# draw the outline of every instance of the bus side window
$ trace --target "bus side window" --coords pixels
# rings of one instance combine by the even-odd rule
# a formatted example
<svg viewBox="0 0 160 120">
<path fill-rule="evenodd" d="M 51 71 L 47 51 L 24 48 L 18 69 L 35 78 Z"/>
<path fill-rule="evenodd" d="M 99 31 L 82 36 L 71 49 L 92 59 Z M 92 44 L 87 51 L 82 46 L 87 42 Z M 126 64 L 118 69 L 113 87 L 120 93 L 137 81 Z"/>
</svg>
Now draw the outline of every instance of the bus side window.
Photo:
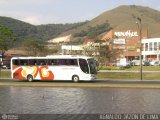
<svg viewBox="0 0 160 120">
<path fill-rule="evenodd" d="M 70 59 L 66 59 L 65 61 L 64 59 L 64 65 L 71 65 L 71 60 Z"/>
<path fill-rule="evenodd" d="M 32 66 L 33 65 L 37 65 L 37 64 L 36 60 L 32 59 L 30 59 L 29 62 L 29 64 L 27 64 Z"/>
<path fill-rule="evenodd" d="M 65 59 L 64 61 L 64 65 L 70 66 L 74 66 L 79 64 L 76 62 L 78 60 L 74 59 Z"/>
<path fill-rule="evenodd" d="M 48 65 L 52 65 L 51 60 L 52 59 L 48 59 Z"/>
<path fill-rule="evenodd" d="M 21 59 L 20 61 L 19 59 L 20 65 L 24 66 L 28 65 L 28 60 L 24 59 Z"/>
<path fill-rule="evenodd" d="M 57 65 L 57 60 L 55 59 L 52 59 L 48 60 L 48 65 Z"/>
<path fill-rule="evenodd" d="M 47 60 L 43 59 L 38 59 L 37 61 L 37 65 L 44 66 L 42 65 L 47 65 Z"/>
<path fill-rule="evenodd" d="M 58 60 L 57 59 L 53 59 L 52 61 L 52 65 L 58 65 Z"/>
<path fill-rule="evenodd" d="M 58 59 L 57 61 L 57 65 L 63 65 L 64 63 L 63 64 L 63 59 Z"/>
<path fill-rule="evenodd" d="M 19 65 L 19 60 L 13 60 L 13 65 Z"/>
<path fill-rule="evenodd" d="M 78 66 L 77 59 L 70 59 L 70 65 Z"/>
</svg>

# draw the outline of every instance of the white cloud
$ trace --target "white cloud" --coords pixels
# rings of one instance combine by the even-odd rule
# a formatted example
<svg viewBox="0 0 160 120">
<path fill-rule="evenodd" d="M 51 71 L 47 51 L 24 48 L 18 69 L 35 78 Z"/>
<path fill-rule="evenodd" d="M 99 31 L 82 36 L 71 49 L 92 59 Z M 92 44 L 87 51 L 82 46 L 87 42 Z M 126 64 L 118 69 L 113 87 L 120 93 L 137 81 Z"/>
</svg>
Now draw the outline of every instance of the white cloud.
<svg viewBox="0 0 160 120">
<path fill-rule="evenodd" d="M 22 19 L 21 20 L 31 24 L 37 25 L 40 24 L 40 19 L 39 21 L 38 17 L 34 16 L 29 16 L 27 17 L 26 17 Z"/>
<path fill-rule="evenodd" d="M 49 23 L 47 24 L 51 23 L 49 24 L 57 23 L 55 22 L 60 20 L 61 19 L 55 16 L 45 15 L 40 15 L 36 14 L 38 15 L 27 15 L 29 16 L 19 18 L 19 20 L 21 20 L 28 23 L 35 25 L 45 24 Z"/>
</svg>

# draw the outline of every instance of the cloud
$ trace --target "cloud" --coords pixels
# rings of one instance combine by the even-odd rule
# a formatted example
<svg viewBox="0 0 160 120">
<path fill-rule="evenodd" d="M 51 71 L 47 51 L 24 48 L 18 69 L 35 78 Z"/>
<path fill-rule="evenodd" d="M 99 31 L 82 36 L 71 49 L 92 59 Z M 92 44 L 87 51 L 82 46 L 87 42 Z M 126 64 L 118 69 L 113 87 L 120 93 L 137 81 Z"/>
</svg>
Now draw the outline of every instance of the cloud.
<svg viewBox="0 0 160 120">
<path fill-rule="evenodd" d="M 40 24 L 40 22 L 38 18 L 38 15 L 33 13 L 32 14 L 29 12 L 22 11 L 12 10 L 14 11 L 8 10 L 9 11 L 5 10 L 4 11 L 0 11 L 0 16 L 4 16 L 9 17 L 23 21 L 31 24 L 36 24 L 34 25 Z"/>
<path fill-rule="evenodd" d="M 60 18 L 59 17 L 47 15 L 40 15 L 36 14 L 38 15 L 31 15 L 33 16 L 29 15 L 28 16 L 19 18 L 19 20 L 21 20 L 28 23 L 35 25 L 45 24 L 49 23 L 47 24 L 51 23 L 49 24 L 57 23 L 55 22 L 60 20 Z"/>
<path fill-rule="evenodd" d="M 21 20 L 31 24 L 38 25 L 41 23 L 39 19 L 37 18 L 39 17 L 33 16 L 28 16 L 22 19 Z"/>
</svg>

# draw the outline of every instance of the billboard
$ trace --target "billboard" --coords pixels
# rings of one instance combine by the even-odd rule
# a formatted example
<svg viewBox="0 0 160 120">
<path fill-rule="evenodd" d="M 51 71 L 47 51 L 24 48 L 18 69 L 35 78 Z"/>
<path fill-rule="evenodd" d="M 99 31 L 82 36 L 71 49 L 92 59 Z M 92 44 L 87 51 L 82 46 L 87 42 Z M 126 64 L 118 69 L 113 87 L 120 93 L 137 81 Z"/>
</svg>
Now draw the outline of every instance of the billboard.
<svg viewBox="0 0 160 120">
<path fill-rule="evenodd" d="M 114 39 L 113 42 L 113 44 L 126 44 L 126 40 L 124 39 Z"/>
<path fill-rule="evenodd" d="M 114 36 L 121 37 L 138 37 L 138 32 L 136 31 L 127 30 L 129 31 L 121 32 L 114 32 Z"/>
</svg>

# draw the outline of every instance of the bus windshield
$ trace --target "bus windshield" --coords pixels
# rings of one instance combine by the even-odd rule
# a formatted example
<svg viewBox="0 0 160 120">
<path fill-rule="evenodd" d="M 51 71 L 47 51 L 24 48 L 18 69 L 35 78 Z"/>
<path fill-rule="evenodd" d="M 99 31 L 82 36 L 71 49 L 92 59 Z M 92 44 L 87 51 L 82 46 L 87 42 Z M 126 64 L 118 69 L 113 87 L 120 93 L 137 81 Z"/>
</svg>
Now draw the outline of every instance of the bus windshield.
<svg viewBox="0 0 160 120">
<path fill-rule="evenodd" d="M 87 61 L 84 59 L 79 59 L 79 63 L 81 70 L 85 73 L 89 74 L 89 70 Z"/>
<path fill-rule="evenodd" d="M 79 59 L 79 62 L 81 70 L 85 73 L 90 74 L 96 74 L 97 73 L 96 69 L 96 65 L 95 60 L 91 58 L 92 59 L 86 59 L 88 60 L 83 59 Z M 88 63 L 87 64 L 87 62 L 88 62 Z"/>
<path fill-rule="evenodd" d="M 88 59 L 88 62 L 90 70 L 90 74 L 97 74 L 96 68 L 96 64 L 94 59 Z"/>
</svg>

